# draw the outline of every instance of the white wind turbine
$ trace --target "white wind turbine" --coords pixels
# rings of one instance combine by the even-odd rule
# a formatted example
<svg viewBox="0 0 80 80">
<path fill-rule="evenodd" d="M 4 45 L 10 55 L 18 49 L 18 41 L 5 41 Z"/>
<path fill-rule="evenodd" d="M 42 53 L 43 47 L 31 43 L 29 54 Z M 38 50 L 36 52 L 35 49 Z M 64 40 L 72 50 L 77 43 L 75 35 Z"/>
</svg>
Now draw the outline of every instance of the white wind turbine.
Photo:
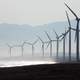
<svg viewBox="0 0 80 80">
<path fill-rule="evenodd" d="M 10 56 L 12 56 L 11 51 L 12 53 L 12 48 L 15 46 L 12 46 L 7 43 L 6 45 L 10 48 L 9 49 Z"/>
<path fill-rule="evenodd" d="M 69 30 L 66 31 L 65 29 L 65 33 L 62 33 L 63 37 L 60 39 L 63 40 L 63 58 L 65 61 L 65 45 L 66 35 L 68 34 Z"/>
<path fill-rule="evenodd" d="M 38 39 L 32 43 L 28 42 L 24 42 L 26 43 L 27 43 L 27 44 L 32 46 L 32 56 L 34 56 L 34 46 L 38 41 Z"/>
<path fill-rule="evenodd" d="M 75 17 L 76 19 L 77 24 L 76 27 L 75 40 L 76 38 L 76 58 L 78 62 L 79 60 L 79 25 L 80 19 L 74 11 L 65 3 L 64 2 L 65 5 Z"/>
<path fill-rule="evenodd" d="M 21 53 L 22 55 L 20 56 L 24 56 L 24 46 L 26 42 L 25 41 L 20 45 L 15 45 L 15 47 L 20 47 L 21 49 Z"/>
<path fill-rule="evenodd" d="M 62 34 L 60 35 L 59 36 L 53 28 L 53 32 L 55 33 L 56 37 L 56 56 L 58 59 L 59 49 L 59 41 L 62 41 L 60 39 L 63 35 Z"/>
<path fill-rule="evenodd" d="M 41 47 L 42 49 L 42 53 L 44 57 L 44 47 L 47 42 L 45 42 L 38 36 L 37 36 L 41 42 L 42 43 Z"/>
<path fill-rule="evenodd" d="M 47 32 L 45 30 L 45 33 L 47 36 L 49 40 L 47 47 L 50 45 L 50 57 L 52 57 L 52 42 L 56 41 L 57 40 L 52 40 Z"/>
</svg>

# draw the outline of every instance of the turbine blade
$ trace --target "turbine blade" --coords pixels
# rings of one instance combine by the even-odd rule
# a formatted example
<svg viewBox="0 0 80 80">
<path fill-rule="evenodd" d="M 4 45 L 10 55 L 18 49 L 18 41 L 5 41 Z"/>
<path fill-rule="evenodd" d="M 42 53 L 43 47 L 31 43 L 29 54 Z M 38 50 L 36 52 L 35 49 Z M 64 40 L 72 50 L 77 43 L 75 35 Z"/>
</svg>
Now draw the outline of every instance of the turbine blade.
<svg viewBox="0 0 80 80">
<path fill-rule="evenodd" d="M 51 39 L 48 33 L 45 31 L 45 33 L 47 36 L 50 41 Z"/>
<path fill-rule="evenodd" d="M 58 38 L 60 38 L 64 35 L 60 34 L 62 35 L 58 36 Z"/>
<path fill-rule="evenodd" d="M 70 30 L 66 30 L 68 31 L 65 31 L 64 36 L 66 36 Z"/>
<path fill-rule="evenodd" d="M 47 49 L 49 47 L 50 43 L 51 42 L 49 42 L 46 48 Z"/>
<path fill-rule="evenodd" d="M 64 35 L 61 39 L 61 41 L 65 38 Z"/>
<path fill-rule="evenodd" d="M 62 34 L 63 36 L 61 39 L 61 40 L 65 38 L 69 31 L 68 29 L 67 31 L 64 31 L 66 32 Z"/>
<path fill-rule="evenodd" d="M 36 35 L 42 43 L 43 43 L 43 41 L 40 37 Z"/>
<path fill-rule="evenodd" d="M 37 40 L 32 44 L 36 44 L 38 42 L 38 38 Z"/>
<path fill-rule="evenodd" d="M 77 19 L 78 17 L 77 16 L 71 8 L 65 3 L 64 3 L 66 6 L 72 13 Z"/>
<path fill-rule="evenodd" d="M 71 29 L 75 31 L 77 30 L 73 28 L 72 28 Z M 79 31 L 80 31 L 80 30 L 79 29 Z"/>
<path fill-rule="evenodd" d="M 71 25 L 68 13 L 67 12 L 66 10 L 66 14 L 69 26 L 71 29 Z"/>
<path fill-rule="evenodd" d="M 53 31 L 55 34 L 57 38 L 58 36 L 58 35 L 55 30 L 54 28 Z"/>
</svg>

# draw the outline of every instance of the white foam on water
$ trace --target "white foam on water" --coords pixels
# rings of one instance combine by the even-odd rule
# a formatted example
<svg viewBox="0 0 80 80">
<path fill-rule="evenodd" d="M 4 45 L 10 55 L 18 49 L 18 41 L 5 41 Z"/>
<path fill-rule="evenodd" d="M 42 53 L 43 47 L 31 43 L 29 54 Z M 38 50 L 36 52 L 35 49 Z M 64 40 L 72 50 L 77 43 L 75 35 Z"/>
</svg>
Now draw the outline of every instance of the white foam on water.
<svg viewBox="0 0 80 80">
<path fill-rule="evenodd" d="M 31 65 L 46 64 L 55 64 L 57 62 L 49 61 L 1 61 L 0 63 L 0 67 L 12 67 L 19 66 L 23 66 L 28 65 L 26 66 Z"/>
<path fill-rule="evenodd" d="M 33 65 L 46 64 L 55 64 L 57 62 L 51 58 L 47 57 L 24 57 L 26 56 L 22 57 L 18 56 L 20 57 L 12 57 L 4 58 L 0 59 L 0 67 L 10 67 L 23 66 Z"/>
</svg>

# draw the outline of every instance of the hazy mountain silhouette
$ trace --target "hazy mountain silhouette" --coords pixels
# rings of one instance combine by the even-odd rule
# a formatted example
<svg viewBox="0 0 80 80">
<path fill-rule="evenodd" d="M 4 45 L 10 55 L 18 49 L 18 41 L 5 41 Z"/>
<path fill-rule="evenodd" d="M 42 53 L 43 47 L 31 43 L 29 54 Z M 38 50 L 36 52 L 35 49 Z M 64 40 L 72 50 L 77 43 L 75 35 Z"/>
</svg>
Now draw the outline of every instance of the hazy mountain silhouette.
<svg viewBox="0 0 80 80">
<path fill-rule="evenodd" d="M 3 41 L 9 41 L 24 40 L 35 40 L 36 36 L 34 35 L 39 35 L 44 38 L 44 35 L 47 40 L 46 34 L 45 36 L 44 32 L 45 30 L 49 32 L 52 37 L 55 38 L 55 34 L 51 32 L 53 28 L 57 31 L 56 32 L 60 33 L 64 32 L 65 27 L 68 27 L 68 25 L 67 21 L 63 22 L 55 22 L 47 24 L 36 26 L 33 27 L 33 26 L 25 24 L 24 25 L 10 24 L 4 23 L 0 24 L 0 40 Z M 75 21 L 72 21 L 72 25 L 74 22 Z"/>
</svg>

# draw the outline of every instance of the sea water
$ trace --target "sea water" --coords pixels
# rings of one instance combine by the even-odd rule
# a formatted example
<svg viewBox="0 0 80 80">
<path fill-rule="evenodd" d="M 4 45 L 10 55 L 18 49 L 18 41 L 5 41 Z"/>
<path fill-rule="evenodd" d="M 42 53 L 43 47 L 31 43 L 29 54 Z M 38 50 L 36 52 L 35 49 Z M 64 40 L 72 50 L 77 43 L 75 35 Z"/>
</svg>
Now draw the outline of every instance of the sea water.
<svg viewBox="0 0 80 80">
<path fill-rule="evenodd" d="M 0 58 L 0 67 L 9 67 L 22 66 L 36 65 L 43 64 L 54 64 L 62 62 L 69 62 L 69 56 L 66 55 L 65 57 L 65 61 L 63 58 L 63 55 L 59 55 L 59 56 L 57 59 L 56 56 L 51 56 L 53 57 L 47 56 L 48 57 L 44 56 L 45 57 L 41 56 L 14 56 L 2 58 Z M 71 59 L 72 61 L 76 61 L 76 56 L 74 55 L 72 55 Z"/>
<path fill-rule="evenodd" d="M 55 64 L 57 62 L 52 60 L 54 59 L 47 57 L 9 57 L 11 58 L 8 57 L 6 58 L 0 59 L 0 67 L 9 67 L 22 66 L 27 66 L 32 65 L 45 64 Z"/>
</svg>

